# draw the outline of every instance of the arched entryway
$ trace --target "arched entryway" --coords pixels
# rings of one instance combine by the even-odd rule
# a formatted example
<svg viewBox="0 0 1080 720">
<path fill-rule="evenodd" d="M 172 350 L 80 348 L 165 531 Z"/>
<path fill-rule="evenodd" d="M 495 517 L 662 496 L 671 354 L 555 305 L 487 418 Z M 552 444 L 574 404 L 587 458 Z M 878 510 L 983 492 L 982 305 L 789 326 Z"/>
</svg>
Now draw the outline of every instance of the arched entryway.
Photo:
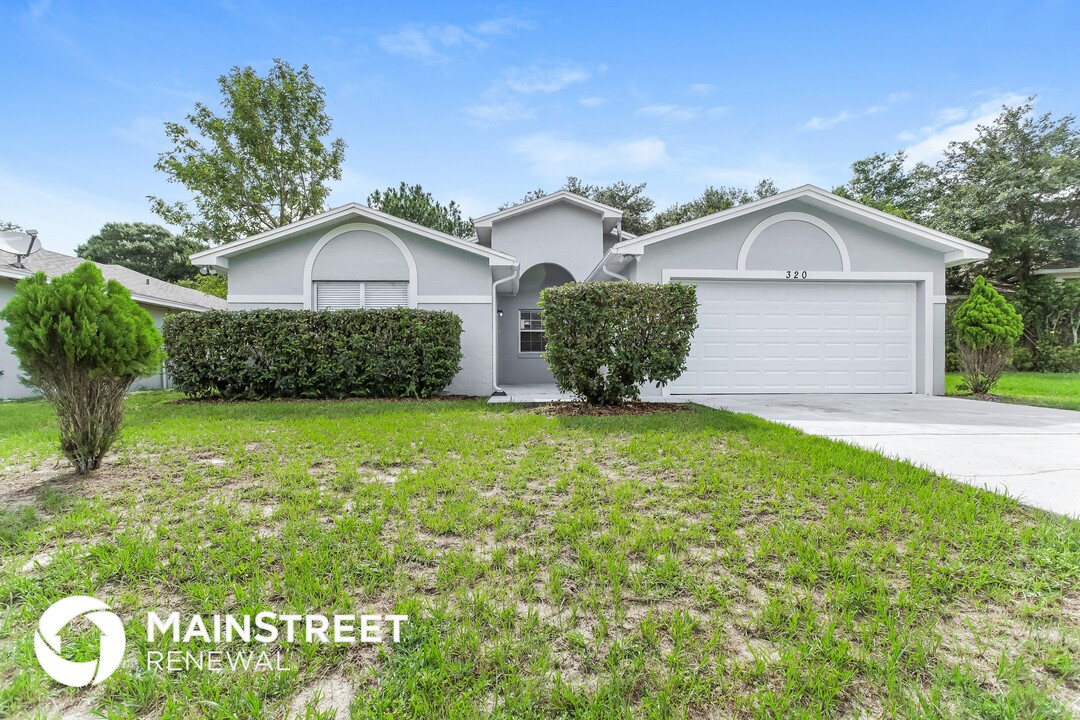
<svg viewBox="0 0 1080 720">
<path fill-rule="evenodd" d="M 498 381 L 500 385 L 548 384 L 554 382 L 554 378 L 543 355 L 544 333 L 538 306 L 540 293 L 543 289 L 575 281 L 573 277 L 565 268 L 553 263 L 542 263 L 530 267 L 522 273 L 515 287 L 497 295 L 499 336 L 498 341 Z"/>
</svg>

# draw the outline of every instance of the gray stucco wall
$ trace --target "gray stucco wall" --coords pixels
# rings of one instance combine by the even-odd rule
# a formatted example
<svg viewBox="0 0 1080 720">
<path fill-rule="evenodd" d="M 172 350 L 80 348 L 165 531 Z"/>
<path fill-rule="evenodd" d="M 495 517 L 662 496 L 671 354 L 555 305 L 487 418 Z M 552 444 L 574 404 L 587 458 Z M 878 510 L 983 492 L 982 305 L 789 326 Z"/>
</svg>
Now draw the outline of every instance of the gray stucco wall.
<svg viewBox="0 0 1080 720">
<path fill-rule="evenodd" d="M 789 202 L 662 241 L 647 247 L 643 256 L 628 269 L 628 279 L 644 282 L 661 282 L 664 270 L 684 269 L 736 271 L 743 242 L 754 228 L 765 219 L 783 212 L 801 212 L 821 218 L 837 232 L 848 250 L 851 272 L 932 273 L 930 295 L 943 299 L 945 284 L 944 254 L 894 237 L 883 231 L 833 214 L 804 202 L 794 200 Z M 754 243 L 747 259 L 747 270 L 771 270 L 796 269 L 840 271 L 839 256 L 833 243 L 821 229 L 804 222 L 785 221 L 767 228 Z M 935 304 L 933 311 L 933 394 L 944 394 L 944 305 Z M 917 288 L 917 374 L 921 379 L 925 372 L 925 354 L 923 347 L 925 308 L 921 288 Z"/>
<path fill-rule="evenodd" d="M 534 309 L 538 307 L 540 293 L 542 289 L 572 281 L 569 274 L 560 268 L 550 264 L 534 266 L 521 277 L 517 295 L 498 295 L 498 307 L 504 314 L 499 319 L 499 360 L 498 367 L 499 383 L 511 385 L 519 384 L 554 383 L 554 377 L 545 358 L 541 354 L 520 352 L 519 311 L 523 309 Z"/>
<path fill-rule="evenodd" d="M 569 203 L 560 202 L 502 220 L 497 220 L 493 223 L 491 244 L 493 249 L 512 255 L 520 262 L 522 274 L 538 263 L 553 263 L 562 266 L 577 280 L 584 280 L 603 257 L 603 223 L 599 214 Z"/>
<path fill-rule="evenodd" d="M 13 352 L 6 342 L 6 322 L 0 320 L 0 370 L 3 374 L 0 378 L 0 400 L 18 399 L 32 397 L 38 393 L 19 382 L 21 371 Z M 165 380 L 161 372 L 138 380 L 133 385 L 134 390 L 153 389 L 161 389 Z M 6 305 L 13 295 L 16 281 L 10 278 L 0 278 L 0 307 Z M 159 330 L 165 317 L 170 314 L 169 310 L 157 306 L 141 305 L 149 312 Z"/>
<path fill-rule="evenodd" d="M 462 340 L 462 369 L 446 391 L 457 394 L 486 395 L 491 393 L 492 336 L 491 273 L 488 258 L 413 233 L 372 221 L 353 218 L 234 256 L 229 261 L 229 308 L 235 310 L 265 308 L 302 309 L 313 288 L 304 286 L 304 270 L 309 257 L 322 238 L 345 225 L 360 222 L 378 226 L 397 237 L 404 245 L 415 263 L 417 307 L 422 309 L 449 310 L 462 317 L 464 329 Z M 312 280 L 395 280 L 408 278 L 408 266 L 401 252 L 394 243 L 380 234 L 365 230 L 355 230 L 340 234 L 322 247 L 314 258 Z M 424 302 L 436 296 L 440 297 L 438 302 Z"/>
</svg>

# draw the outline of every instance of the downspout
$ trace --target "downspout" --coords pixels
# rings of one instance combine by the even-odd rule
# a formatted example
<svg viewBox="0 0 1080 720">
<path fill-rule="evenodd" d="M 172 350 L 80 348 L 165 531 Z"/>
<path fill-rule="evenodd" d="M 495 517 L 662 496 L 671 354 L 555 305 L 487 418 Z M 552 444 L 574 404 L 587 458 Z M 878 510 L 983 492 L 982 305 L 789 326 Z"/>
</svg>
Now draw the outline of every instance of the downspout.
<svg viewBox="0 0 1080 720">
<path fill-rule="evenodd" d="M 602 272 L 616 280 L 623 281 L 629 281 L 627 277 L 612 271 L 607 268 L 606 264 L 602 264 L 601 267 Z M 637 255 L 623 255 L 630 259 L 627 263 L 629 266 L 629 262 L 637 259 Z"/>
<path fill-rule="evenodd" d="M 492 339 L 493 343 L 492 350 L 492 378 L 493 396 L 505 396 L 506 394 L 498 385 L 497 377 L 499 345 L 498 324 L 498 312 L 497 287 L 503 283 L 516 279 L 520 270 L 520 264 L 516 262 L 513 266 L 513 272 L 505 278 L 493 282 L 492 287 L 492 328 L 493 332 Z"/>
</svg>

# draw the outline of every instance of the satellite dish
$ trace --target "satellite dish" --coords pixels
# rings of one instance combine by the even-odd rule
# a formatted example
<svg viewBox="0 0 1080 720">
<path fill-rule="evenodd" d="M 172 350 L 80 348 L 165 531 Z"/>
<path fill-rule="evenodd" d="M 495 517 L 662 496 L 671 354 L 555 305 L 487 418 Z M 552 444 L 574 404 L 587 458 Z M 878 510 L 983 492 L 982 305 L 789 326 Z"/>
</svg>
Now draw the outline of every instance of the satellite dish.
<svg viewBox="0 0 1080 720">
<path fill-rule="evenodd" d="M 26 231 L 6 231 L 0 232 L 0 249 L 16 256 L 16 260 L 13 264 L 14 267 L 23 268 L 22 260 L 41 248 L 36 229 Z"/>
</svg>

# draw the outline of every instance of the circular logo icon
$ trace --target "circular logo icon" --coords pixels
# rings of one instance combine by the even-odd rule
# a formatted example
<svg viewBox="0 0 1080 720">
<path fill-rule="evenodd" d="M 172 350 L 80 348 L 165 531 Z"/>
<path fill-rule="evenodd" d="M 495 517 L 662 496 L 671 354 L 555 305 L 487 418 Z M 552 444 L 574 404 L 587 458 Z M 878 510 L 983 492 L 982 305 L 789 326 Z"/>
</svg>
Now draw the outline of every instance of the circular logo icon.
<svg viewBox="0 0 1080 720">
<path fill-rule="evenodd" d="M 90 596 L 70 596 L 51 605 L 40 618 L 38 631 L 35 635 L 35 652 L 39 663 L 45 672 L 57 682 L 74 687 L 81 687 L 102 682 L 118 668 L 122 660 L 126 644 L 126 638 L 122 620 L 104 603 Z M 79 662 L 68 660 L 60 656 L 61 643 L 59 632 L 77 617 L 84 617 L 95 625 L 100 631 L 100 646 L 97 660 Z"/>
</svg>

